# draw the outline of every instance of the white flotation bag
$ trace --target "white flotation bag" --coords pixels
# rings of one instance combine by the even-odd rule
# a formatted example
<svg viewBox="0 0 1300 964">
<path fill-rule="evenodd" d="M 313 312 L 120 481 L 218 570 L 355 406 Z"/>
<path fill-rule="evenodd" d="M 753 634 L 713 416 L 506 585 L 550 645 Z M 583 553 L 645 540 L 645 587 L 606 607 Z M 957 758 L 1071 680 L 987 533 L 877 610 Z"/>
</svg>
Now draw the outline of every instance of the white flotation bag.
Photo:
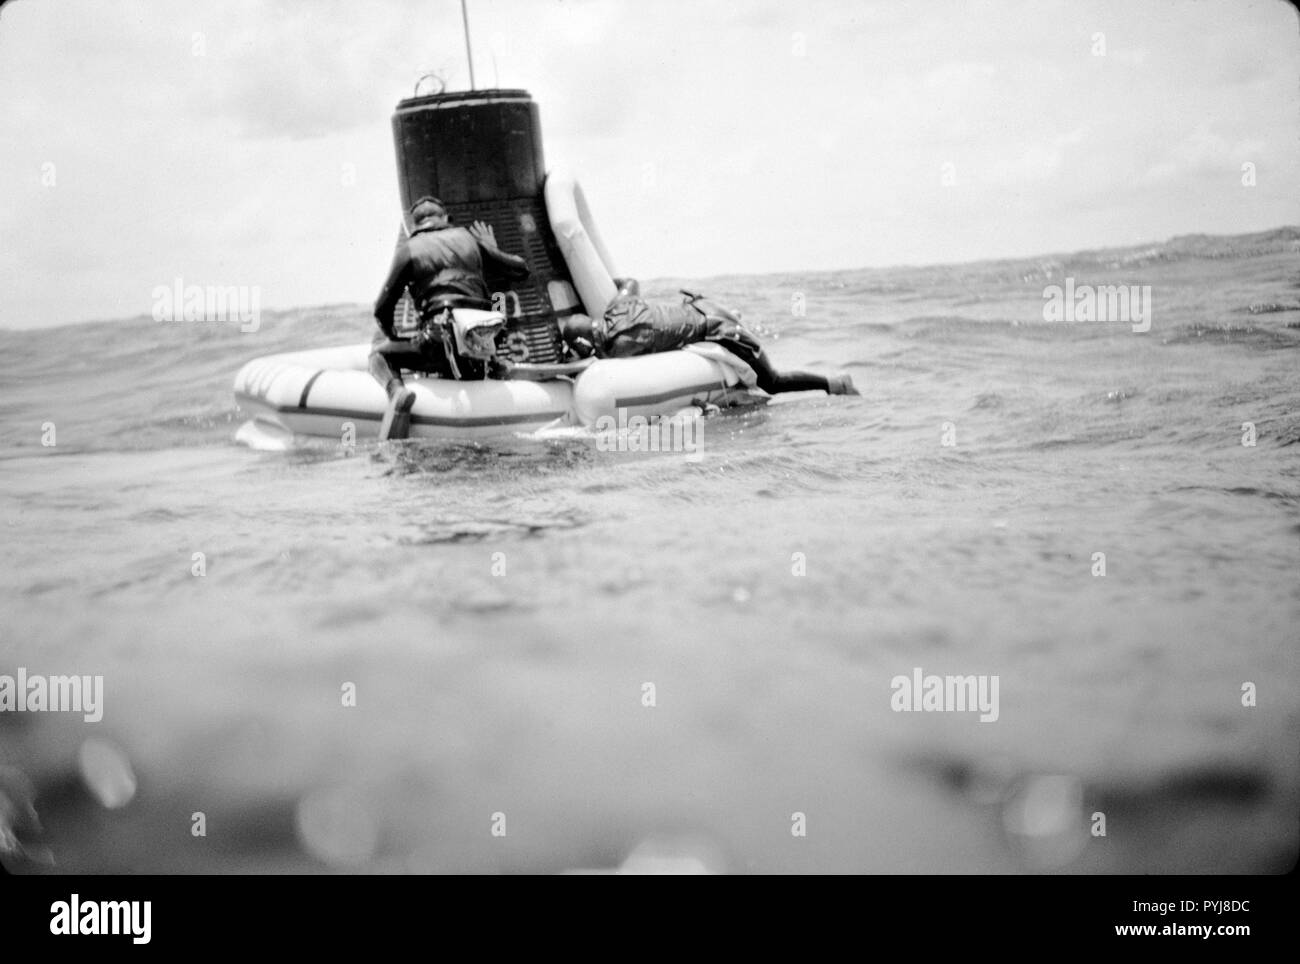
<svg viewBox="0 0 1300 964">
<path fill-rule="evenodd" d="M 550 224 L 575 286 L 583 308 L 590 317 L 599 318 L 618 292 L 613 279 L 616 273 L 613 261 L 600 236 L 581 187 L 573 177 L 562 171 L 552 171 L 547 176 L 544 189 L 545 203 Z"/>
</svg>

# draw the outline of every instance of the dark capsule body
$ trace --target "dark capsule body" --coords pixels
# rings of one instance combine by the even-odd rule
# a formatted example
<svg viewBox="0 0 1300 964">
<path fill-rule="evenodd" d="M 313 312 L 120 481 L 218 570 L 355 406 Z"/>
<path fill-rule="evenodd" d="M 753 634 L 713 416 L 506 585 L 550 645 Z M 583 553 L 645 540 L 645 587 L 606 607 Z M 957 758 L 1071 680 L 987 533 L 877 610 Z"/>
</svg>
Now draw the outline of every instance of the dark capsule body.
<svg viewBox="0 0 1300 964">
<path fill-rule="evenodd" d="M 502 278 L 487 277 L 490 290 L 500 293 L 499 306 L 508 317 L 508 327 L 500 346 L 517 361 L 552 362 L 559 360 L 559 335 L 550 283 L 569 281 L 569 275 L 550 228 L 543 197 L 545 166 L 538 107 L 526 90 L 480 90 L 415 97 L 400 101 L 392 118 L 402 208 L 405 213 L 420 196 L 431 195 L 442 199 L 453 222 L 467 227 L 478 219 L 492 225 L 501 249 L 525 257 L 531 272 L 529 279 L 509 286 Z"/>
</svg>

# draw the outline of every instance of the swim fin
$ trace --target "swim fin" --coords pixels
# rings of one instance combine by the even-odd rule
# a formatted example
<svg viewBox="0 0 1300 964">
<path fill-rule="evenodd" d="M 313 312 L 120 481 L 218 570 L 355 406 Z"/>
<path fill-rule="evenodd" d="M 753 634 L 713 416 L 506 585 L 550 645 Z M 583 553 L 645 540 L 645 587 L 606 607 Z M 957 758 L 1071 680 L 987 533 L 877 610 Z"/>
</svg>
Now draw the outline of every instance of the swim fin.
<svg viewBox="0 0 1300 964">
<path fill-rule="evenodd" d="M 409 437 L 410 421 L 410 412 L 415 400 L 415 393 L 407 387 L 398 385 L 392 393 L 379 430 L 379 440 L 384 441 L 405 439 Z"/>
<path fill-rule="evenodd" d="M 831 395 L 847 395 L 858 396 L 861 394 L 854 385 L 851 376 L 847 374 L 828 376 L 828 387 L 827 392 Z"/>
</svg>

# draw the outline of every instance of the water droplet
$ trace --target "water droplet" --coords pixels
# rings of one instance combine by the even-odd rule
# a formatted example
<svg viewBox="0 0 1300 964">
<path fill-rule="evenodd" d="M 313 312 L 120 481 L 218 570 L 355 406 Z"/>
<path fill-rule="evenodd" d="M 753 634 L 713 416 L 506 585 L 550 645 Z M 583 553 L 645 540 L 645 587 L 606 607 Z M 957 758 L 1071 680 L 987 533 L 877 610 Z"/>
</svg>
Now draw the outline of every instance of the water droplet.
<svg viewBox="0 0 1300 964">
<path fill-rule="evenodd" d="M 1087 825 L 1083 811 L 1083 784 L 1078 778 L 1066 775 L 1032 775 L 1024 778 L 1014 786 L 1003 804 L 1002 815 L 1003 825 L 1010 843 L 1028 864 L 1037 868 L 1059 867 L 1075 859 L 1081 851 L 1087 839 Z"/>
<path fill-rule="evenodd" d="M 332 865 L 354 865 L 363 863 L 373 857 L 378 841 L 378 830 L 364 799 L 358 792 L 346 787 L 314 789 L 299 801 L 296 818 L 298 834 L 305 849 L 319 860 Z"/>
<path fill-rule="evenodd" d="M 617 873 L 635 875 L 710 875 L 724 872 L 725 860 L 719 848 L 707 840 L 695 838 L 659 838 L 651 837 L 639 843 L 618 868 Z"/>
<path fill-rule="evenodd" d="M 81 743 L 78 754 L 79 772 L 88 790 L 98 803 L 106 809 L 119 809 L 129 803 L 136 794 L 137 782 L 127 755 L 122 749 L 108 740 L 92 738 Z"/>
</svg>

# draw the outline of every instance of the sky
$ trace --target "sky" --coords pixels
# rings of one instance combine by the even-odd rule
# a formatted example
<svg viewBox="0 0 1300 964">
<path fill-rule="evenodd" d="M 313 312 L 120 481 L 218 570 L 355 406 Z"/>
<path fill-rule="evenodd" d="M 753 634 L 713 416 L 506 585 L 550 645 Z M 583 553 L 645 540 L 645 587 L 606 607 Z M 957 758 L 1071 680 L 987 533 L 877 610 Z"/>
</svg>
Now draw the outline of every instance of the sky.
<svg viewBox="0 0 1300 964">
<path fill-rule="evenodd" d="M 547 164 L 578 176 L 620 272 L 646 278 L 944 263 L 1153 242 L 1188 233 L 1230 234 L 1300 223 L 1300 28 L 1295 9 L 1280 0 L 1121 0 L 1114 2 L 894 0 L 469 0 L 477 85 L 527 88 L 540 106 Z M 388 264 L 400 212 L 389 117 L 423 72 L 440 71 L 454 90 L 469 87 L 459 0 L 115 0 L 11 0 L 0 8 L 0 327 L 26 328 L 149 314 L 159 285 L 258 286 L 263 309 L 374 300 Z"/>
</svg>

